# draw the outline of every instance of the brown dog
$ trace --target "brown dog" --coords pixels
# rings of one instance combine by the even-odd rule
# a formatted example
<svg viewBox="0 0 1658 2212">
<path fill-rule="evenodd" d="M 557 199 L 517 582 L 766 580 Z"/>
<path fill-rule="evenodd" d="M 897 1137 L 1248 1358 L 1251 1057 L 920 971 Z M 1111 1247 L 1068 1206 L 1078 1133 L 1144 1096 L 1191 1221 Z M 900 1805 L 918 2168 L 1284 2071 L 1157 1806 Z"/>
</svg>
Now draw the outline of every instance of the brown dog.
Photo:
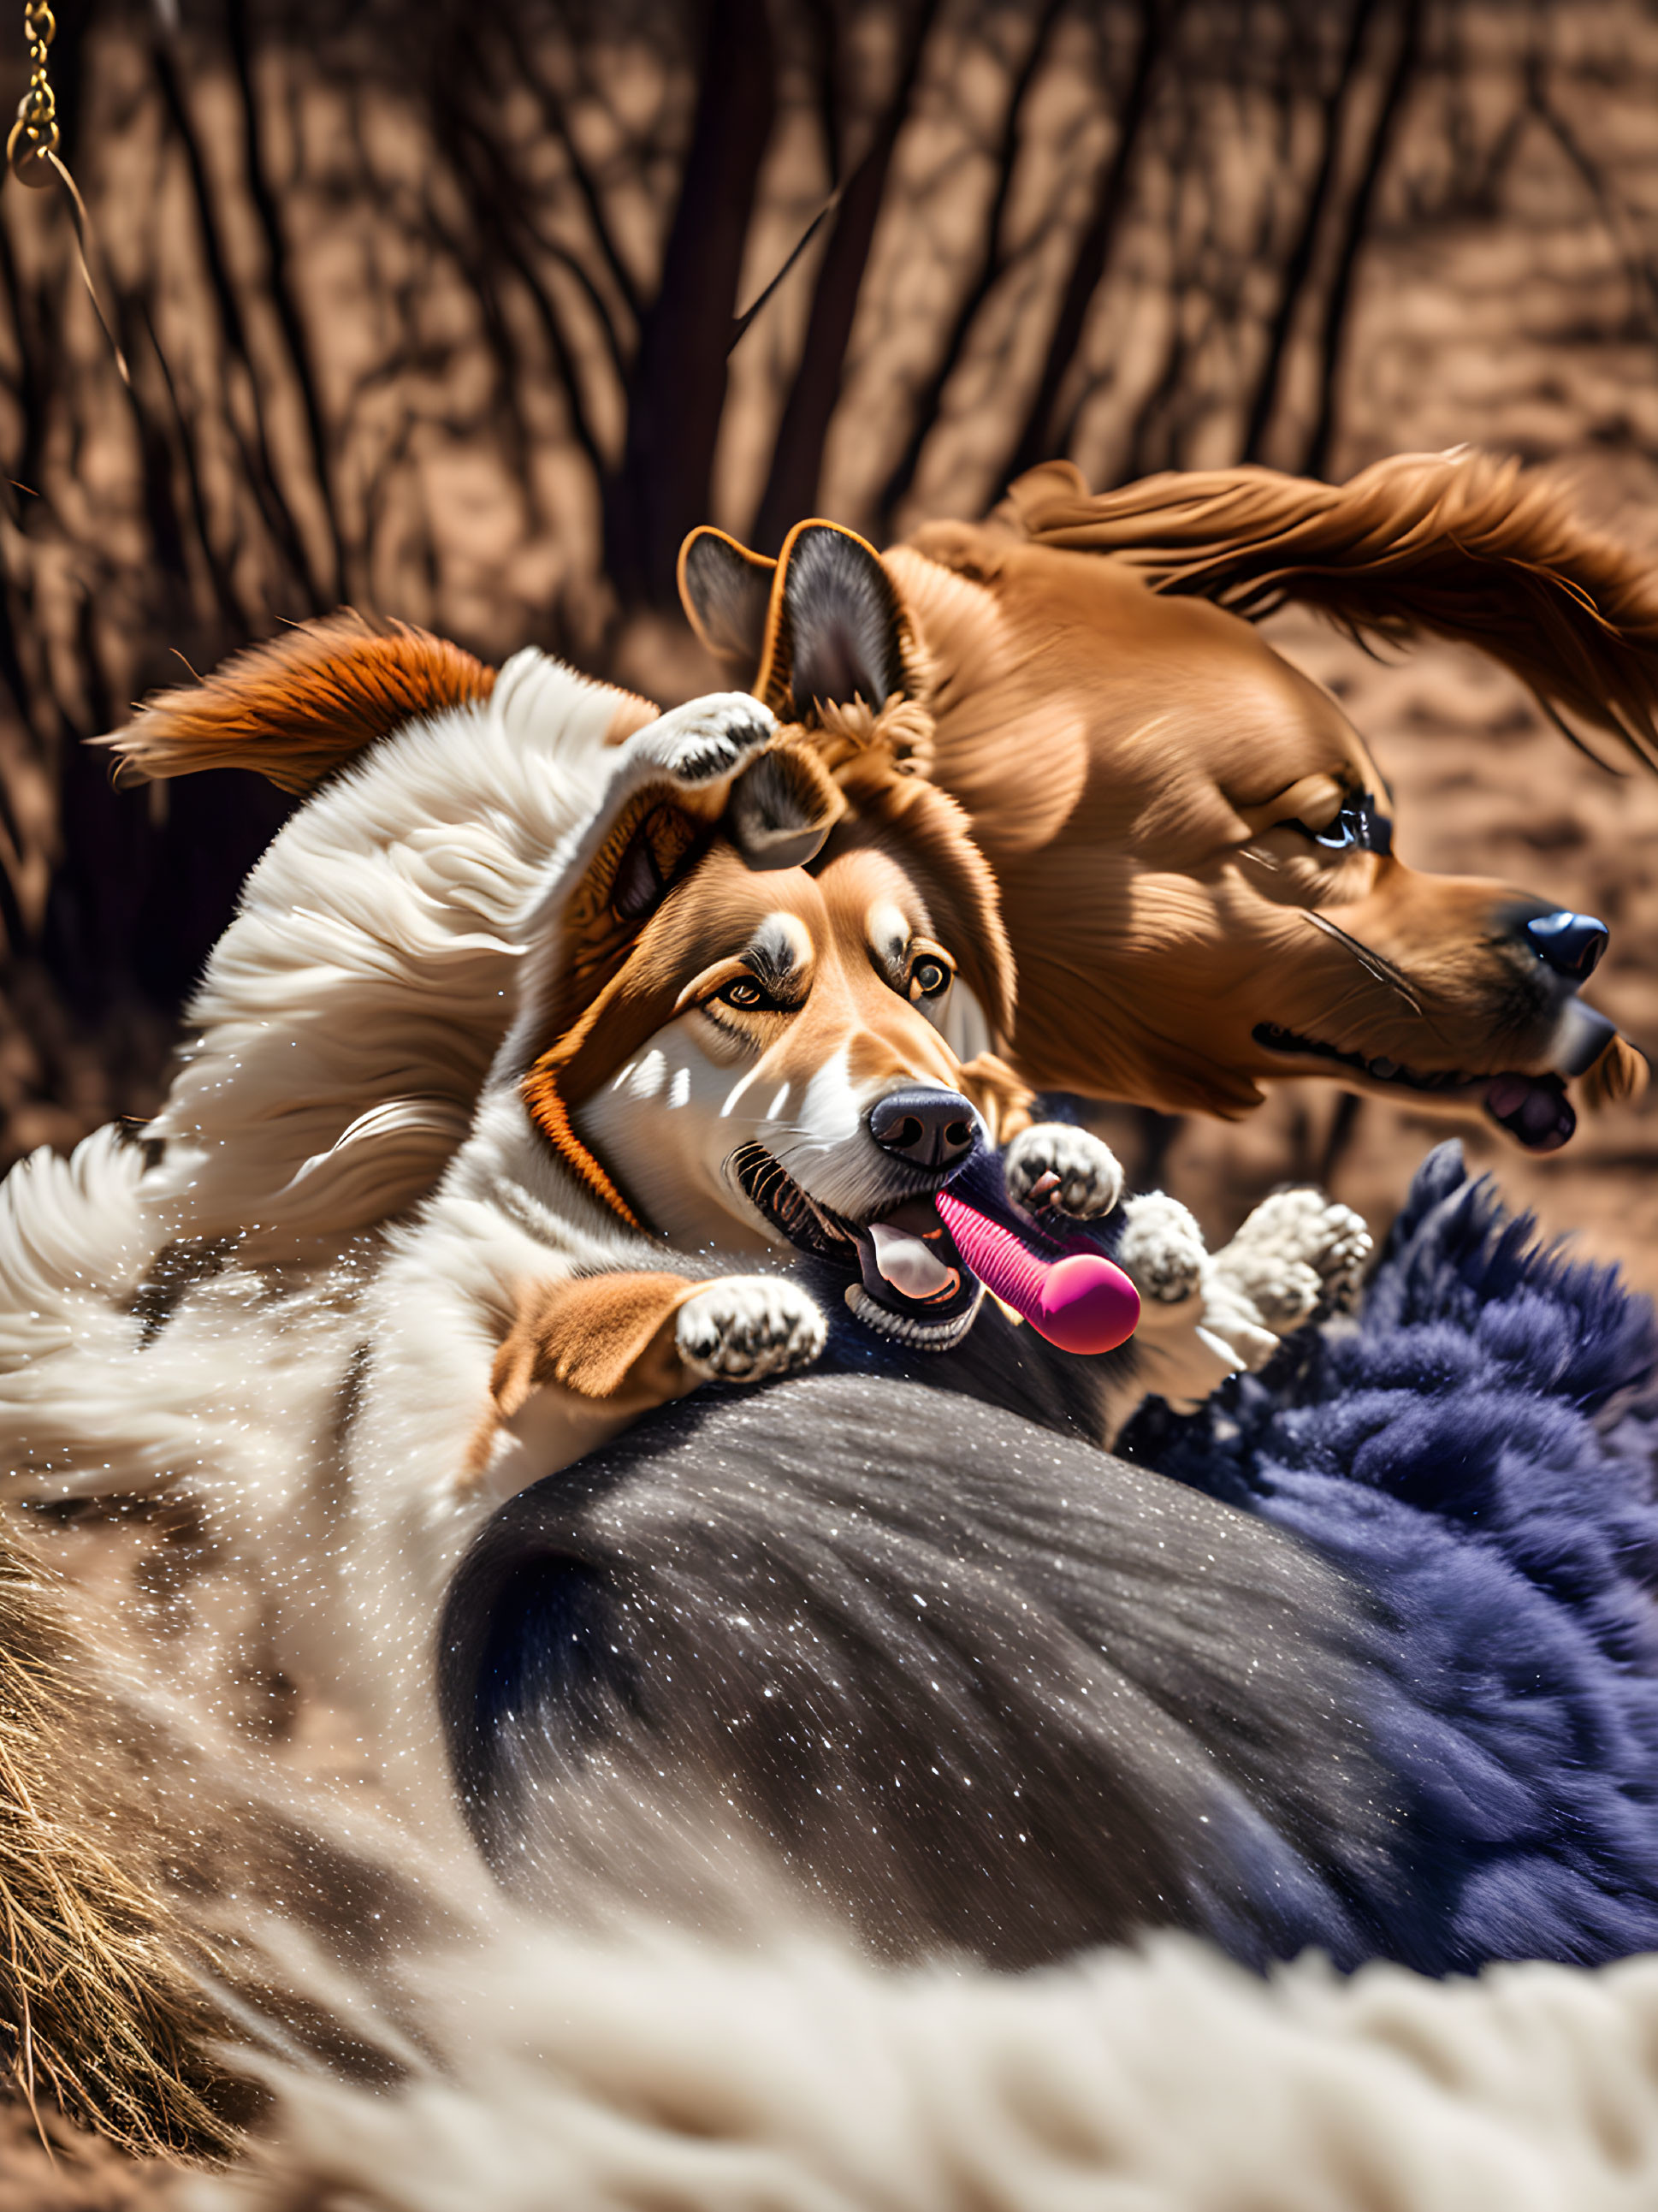
<svg viewBox="0 0 1658 2212">
<path fill-rule="evenodd" d="M 1066 464 L 1026 475 L 987 526 L 937 523 L 883 556 L 831 524 L 800 525 L 774 566 L 711 530 L 695 533 L 682 555 L 682 592 L 698 635 L 780 714 L 812 726 L 832 765 L 852 744 L 878 741 L 957 798 L 996 876 L 1020 976 L 1013 1030 L 996 1042 L 1033 1086 L 1237 1118 L 1260 1103 L 1264 1078 L 1311 1073 L 1464 1118 L 1486 1114 L 1533 1151 L 1564 1145 L 1576 1125 L 1567 1081 L 1590 1106 L 1637 1091 L 1645 1063 L 1578 994 L 1607 942 L 1605 927 L 1496 881 L 1424 876 L 1396 858 L 1385 780 L 1340 708 L 1237 617 L 1303 599 L 1356 630 L 1431 629 L 1482 645 L 1531 684 L 1546 705 L 1608 730 L 1649 761 L 1658 759 L 1658 611 L 1632 559 L 1576 526 L 1551 490 L 1481 455 L 1392 460 L 1338 489 L 1254 469 L 1160 477 L 1096 498 Z M 839 575 L 841 667 L 793 665 L 790 608 Z M 861 722 L 813 702 L 854 690 L 870 706 Z"/>
</svg>

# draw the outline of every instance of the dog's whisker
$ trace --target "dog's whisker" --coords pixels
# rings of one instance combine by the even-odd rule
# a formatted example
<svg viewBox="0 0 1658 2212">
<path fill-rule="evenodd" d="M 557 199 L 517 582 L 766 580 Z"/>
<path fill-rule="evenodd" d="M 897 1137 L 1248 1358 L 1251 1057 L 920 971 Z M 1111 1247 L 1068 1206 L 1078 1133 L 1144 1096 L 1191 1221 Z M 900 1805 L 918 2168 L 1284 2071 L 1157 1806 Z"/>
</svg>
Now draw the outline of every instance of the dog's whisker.
<svg viewBox="0 0 1658 2212">
<path fill-rule="evenodd" d="M 1422 1005 L 1400 972 L 1387 959 L 1339 927 L 1327 916 L 1309 909 L 1304 916 L 1308 921 L 1347 949 L 1373 978 L 1394 991 L 1420 1020 L 1428 1021 Z"/>
</svg>

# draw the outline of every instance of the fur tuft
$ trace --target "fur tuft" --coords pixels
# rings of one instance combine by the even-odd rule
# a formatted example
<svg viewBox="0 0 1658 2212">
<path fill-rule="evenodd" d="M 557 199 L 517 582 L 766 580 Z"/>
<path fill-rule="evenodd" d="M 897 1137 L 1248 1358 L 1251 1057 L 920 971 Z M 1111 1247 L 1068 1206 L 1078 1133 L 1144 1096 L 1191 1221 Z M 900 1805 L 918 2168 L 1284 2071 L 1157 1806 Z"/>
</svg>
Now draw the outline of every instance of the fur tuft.
<svg viewBox="0 0 1658 2212">
<path fill-rule="evenodd" d="M 130 2148 L 145 2153 L 218 2154 L 232 2139 L 218 2069 L 205 2058 L 204 2037 L 220 2026 L 186 1963 L 187 1939 L 161 1894 L 161 1863 L 169 1844 L 157 1821 L 130 1725 L 100 1682 L 90 1653 L 35 1560 L 14 1531 L 0 1524 L 0 1901 L 4 1949 L 0 1972 L 0 2043 L 14 2081 L 31 2106 L 38 2098 Z"/>
<path fill-rule="evenodd" d="M 400 623 L 379 631 L 352 610 L 302 624 L 235 656 L 203 682 L 154 695 L 125 728 L 94 741 L 116 755 L 118 781 L 156 781 L 218 767 L 252 769 L 291 793 L 307 792 L 339 765 L 412 720 L 489 699 L 495 673 L 460 647 Z"/>
<path fill-rule="evenodd" d="M 999 514 L 1031 543 L 1111 556 L 1161 591 L 1201 596 L 1254 620 L 1292 599 L 1312 605 L 1354 635 L 1401 636 L 1423 629 L 1477 646 L 1514 671 L 1557 717 L 1561 711 L 1616 736 L 1645 765 L 1658 769 L 1658 598 L 1645 561 L 1582 523 L 1560 484 L 1511 460 L 1460 447 L 1445 453 L 1396 456 L 1376 463 L 1338 488 L 1257 466 L 1157 475 L 1110 493 L 1093 495 L 1073 464 L 1049 462 L 1017 479 Z"/>
<path fill-rule="evenodd" d="M 1335 2212 L 1498 2205 L 1525 2212 L 1618 2212 L 1645 2200 L 1658 2160 L 1658 1960 L 1642 1960 L 1594 1975 L 1533 1965 L 1437 1986 L 1385 1965 L 1340 1979 L 1314 1955 L 1260 1983 L 1187 1938 L 1170 1937 L 1019 1978 L 963 1971 L 950 1963 L 886 1972 L 807 1934 L 775 1938 L 757 1954 L 683 1937 L 596 1940 L 525 1923 L 502 1928 L 483 1952 L 418 1961 L 407 1973 L 420 2045 L 389 2094 L 284 2066 L 269 2076 L 278 2101 L 270 2130 L 235 2175 L 197 2185 L 201 2212 L 446 2212 L 460 2206 L 519 2212 L 556 2204 L 594 2212 L 730 2212 L 763 2206 L 818 2212 L 1043 2212 L 1081 2205 L 1159 2212 L 1260 2205 Z"/>
<path fill-rule="evenodd" d="M 1615 1037 L 1580 1079 L 1580 1094 L 1589 1110 L 1639 1099 L 1646 1090 L 1649 1076 L 1649 1062 L 1639 1050 L 1620 1036 Z"/>
</svg>

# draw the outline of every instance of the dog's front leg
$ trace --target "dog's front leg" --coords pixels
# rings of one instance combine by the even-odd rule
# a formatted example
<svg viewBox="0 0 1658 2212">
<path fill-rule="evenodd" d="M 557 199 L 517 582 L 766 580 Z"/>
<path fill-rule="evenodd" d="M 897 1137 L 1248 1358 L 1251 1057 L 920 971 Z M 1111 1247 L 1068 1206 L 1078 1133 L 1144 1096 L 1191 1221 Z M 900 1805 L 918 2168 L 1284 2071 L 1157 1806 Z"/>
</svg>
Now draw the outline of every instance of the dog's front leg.
<svg viewBox="0 0 1658 2212">
<path fill-rule="evenodd" d="M 1301 1188 L 1276 1192 L 1252 1211 L 1232 1241 L 1212 1256 L 1211 1268 L 1215 1295 L 1245 1303 L 1264 1328 L 1280 1338 L 1320 1313 L 1345 1310 L 1352 1304 L 1373 1243 L 1363 1218 L 1313 1188 Z"/>
<path fill-rule="evenodd" d="M 490 1414 L 470 1457 L 474 1472 L 482 1472 L 495 1430 L 519 1413 L 537 1389 L 550 1383 L 618 1414 L 632 1417 L 668 1402 L 708 1380 L 756 1381 L 811 1364 L 823 1352 L 827 1328 L 820 1308 L 798 1285 L 778 1276 L 726 1277 L 701 1283 L 669 1273 L 615 1272 L 534 1284 L 522 1293 L 514 1321 L 492 1364 Z"/>
</svg>

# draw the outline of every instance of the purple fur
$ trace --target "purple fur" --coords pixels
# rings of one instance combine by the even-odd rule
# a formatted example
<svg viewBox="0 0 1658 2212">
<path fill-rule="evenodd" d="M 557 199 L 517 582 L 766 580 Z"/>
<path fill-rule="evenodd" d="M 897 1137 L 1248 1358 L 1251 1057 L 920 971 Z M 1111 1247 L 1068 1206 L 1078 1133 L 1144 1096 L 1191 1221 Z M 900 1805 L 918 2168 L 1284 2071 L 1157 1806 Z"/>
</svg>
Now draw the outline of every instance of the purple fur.
<svg viewBox="0 0 1658 2212">
<path fill-rule="evenodd" d="M 1357 1317 L 1301 1332 L 1262 1376 L 1239 1378 L 1195 1418 L 1144 1414 L 1125 1444 L 1141 1461 L 1290 1529 L 1372 1589 L 1381 1604 L 1370 1723 L 1377 1749 L 1406 1788 L 1406 1893 L 1370 1901 L 1378 1949 L 1430 1971 L 1469 1970 L 1492 1958 L 1536 1957 L 1589 1962 L 1658 1946 L 1658 1514 L 1653 1494 L 1658 1342 L 1650 1302 L 1628 1292 L 1617 1273 L 1538 1248 L 1531 1218 L 1507 1217 L 1488 1179 L 1468 1181 L 1458 1145 L 1445 1144 L 1424 1162 Z"/>
</svg>

